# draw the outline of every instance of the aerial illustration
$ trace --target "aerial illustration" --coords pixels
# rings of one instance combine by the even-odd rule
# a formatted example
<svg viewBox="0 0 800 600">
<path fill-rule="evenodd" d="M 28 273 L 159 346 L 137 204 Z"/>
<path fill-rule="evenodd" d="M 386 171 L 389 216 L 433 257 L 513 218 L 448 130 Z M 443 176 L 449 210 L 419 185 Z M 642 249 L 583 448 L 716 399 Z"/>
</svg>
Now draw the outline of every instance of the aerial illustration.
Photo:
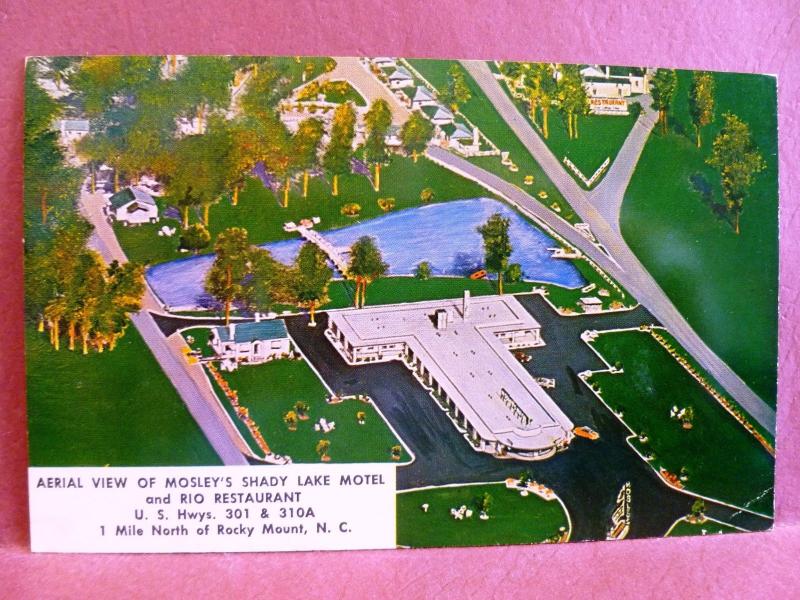
<svg viewBox="0 0 800 600">
<path fill-rule="evenodd" d="M 634 66 L 368 57 L 168 56 L 31 57 L 25 66 L 25 323 L 30 465 L 47 467 L 251 465 L 253 470 L 300 464 L 385 463 L 396 466 L 396 545 L 406 547 L 545 543 L 762 531 L 772 527 L 777 387 L 778 201 L 776 83 L 773 76 Z"/>
</svg>

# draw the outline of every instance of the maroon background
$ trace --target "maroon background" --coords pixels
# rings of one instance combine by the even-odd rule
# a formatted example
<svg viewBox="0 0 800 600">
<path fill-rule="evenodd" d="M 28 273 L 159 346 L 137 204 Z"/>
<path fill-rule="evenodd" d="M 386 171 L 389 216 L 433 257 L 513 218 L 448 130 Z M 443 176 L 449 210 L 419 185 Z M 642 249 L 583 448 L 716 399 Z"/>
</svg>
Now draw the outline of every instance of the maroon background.
<svg viewBox="0 0 800 600">
<path fill-rule="evenodd" d="M 798 105 L 800 101 L 800 4 L 796 1 L 669 2 L 613 2 L 584 1 L 539 3 L 495 0 L 364 2 L 342 0 L 289 2 L 146 0 L 0 0 L 0 200 L 6 209 L 0 229 L 0 333 L 0 381 L 4 386 L 0 398 L 0 592 L 11 599 L 24 596 L 217 595 L 238 590 L 252 596 L 418 597 L 539 595 L 640 597 L 708 595 L 743 598 L 757 592 L 766 597 L 794 597 L 800 542 L 800 449 L 797 359 L 800 244 L 795 234 L 798 227 Z M 705 538 L 469 549 L 328 553 L 132 556 L 31 555 L 28 550 L 26 479 L 27 454 L 24 400 L 21 247 L 21 164 L 23 60 L 26 55 L 89 54 L 160 54 L 181 53 L 372 55 L 512 59 L 654 65 L 779 74 L 781 229 L 780 385 L 776 528 L 772 533 Z"/>
</svg>

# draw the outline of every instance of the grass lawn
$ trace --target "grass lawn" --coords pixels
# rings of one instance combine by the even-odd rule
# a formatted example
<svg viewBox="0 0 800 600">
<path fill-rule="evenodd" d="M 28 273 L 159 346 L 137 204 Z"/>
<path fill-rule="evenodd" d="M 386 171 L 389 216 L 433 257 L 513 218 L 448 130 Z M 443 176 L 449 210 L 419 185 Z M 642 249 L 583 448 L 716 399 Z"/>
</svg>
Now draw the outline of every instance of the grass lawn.
<svg viewBox="0 0 800 600">
<path fill-rule="evenodd" d="M 569 139 L 566 121 L 556 109 L 550 109 L 548 121 L 548 138 L 543 140 L 554 155 L 562 162 L 565 155 L 578 167 L 587 178 L 591 177 L 608 157 L 613 162 L 639 115 L 641 107 L 635 103 L 629 106 L 629 114 L 624 116 L 600 115 L 587 115 L 578 117 L 579 138 Z M 541 133 L 541 128 L 531 120 L 527 103 L 512 96 L 505 83 L 501 82 L 503 88 L 520 111 L 533 126 L 536 131 Z M 586 187 L 573 172 L 565 167 L 568 172 L 582 187 Z M 595 185 L 603 179 L 604 173 L 595 181 Z M 541 124 L 541 114 L 539 110 L 538 117 Z"/>
<path fill-rule="evenodd" d="M 511 129 L 502 118 L 471 76 L 462 69 L 467 84 L 471 93 L 471 99 L 459 107 L 460 112 L 472 121 L 474 125 L 503 151 L 510 151 L 510 158 L 520 168 L 515 174 L 502 165 L 500 156 L 488 157 L 477 157 L 469 159 L 475 164 L 518 186 L 549 207 L 554 203 L 559 206 L 561 216 L 570 223 L 576 223 L 580 220 Z M 458 61 L 417 59 L 408 61 L 418 71 L 433 85 L 443 90 L 447 83 L 447 70 Z M 530 186 L 524 185 L 524 178 L 528 175 L 534 175 L 534 183 Z M 538 198 L 539 191 L 546 191 L 547 199 Z"/>
<path fill-rule="evenodd" d="M 503 483 L 436 488 L 397 493 L 397 545 L 416 547 L 471 546 L 506 544 L 524 544 L 544 542 L 560 536 L 560 528 L 568 528 L 567 517 L 561 504 L 555 500 L 547 501 L 533 494 L 523 497 L 516 491 L 507 489 Z M 475 503 L 486 492 L 493 498 L 488 520 L 479 520 Z M 463 505 L 474 510 L 473 517 L 456 521 L 450 514 L 450 508 L 458 508 Z M 426 513 L 421 508 L 423 502 L 430 505 Z"/>
<path fill-rule="evenodd" d="M 677 537 L 703 535 L 721 534 L 730 533 L 739 533 L 743 531 L 728 524 L 712 519 L 707 519 L 701 523 L 699 522 L 692 523 L 686 520 L 686 518 L 682 518 L 676 522 L 664 537 Z"/>
<path fill-rule="evenodd" d="M 130 326 L 114 351 L 84 355 L 64 349 L 57 352 L 49 345 L 46 334 L 36 332 L 35 327 L 26 327 L 27 396 L 30 448 L 30 465 L 35 466 L 105 466 L 220 465 L 220 461 L 134 327 Z"/>
<path fill-rule="evenodd" d="M 688 113 L 687 94 L 692 73 L 679 70 L 679 84 L 670 118 L 671 128 L 667 135 L 654 133 L 648 141 L 625 196 L 621 217 L 622 233 L 629 245 L 695 330 L 765 401 L 774 406 L 776 401 L 778 244 L 777 239 L 777 151 L 775 79 L 763 76 L 715 73 L 716 103 L 715 122 L 703 131 L 704 146 L 697 150 Z M 741 217 L 741 234 L 736 236 L 723 210 L 716 208 L 723 203 L 718 174 L 704 163 L 725 111 L 732 111 L 750 124 L 754 138 L 767 164 L 767 169 L 757 176 Z"/>
<path fill-rule="evenodd" d="M 623 421 L 638 434 L 645 433 L 649 441 L 641 442 L 637 437 L 630 440 L 642 454 L 655 454 L 650 464 L 657 470 L 660 466 L 677 476 L 685 466 L 689 478 L 684 484 L 687 490 L 765 514 L 772 514 L 774 475 L 774 460 L 753 437 L 724 410 L 647 332 L 631 331 L 602 333 L 593 343 L 594 348 L 612 365 L 620 363 L 624 374 L 597 373 L 590 376 L 589 383 L 598 385 L 604 400 L 613 410 L 623 413 Z M 693 408 L 695 415 L 692 429 L 684 429 L 680 422 L 669 417 L 672 406 Z"/>
<path fill-rule="evenodd" d="M 234 206 L 225 198 L 210 208 L 210 230 L 213 240 L 221 230 L 234 226 L 247 228 L 253 243 L 262 243 L 297 237 L 296 233 L 283 232 L 283 223 L 313 216 L 321 217 L 320 229 L 324 230 L 348 225 L 384 214 L 377 204 L 378 198 L 395 197 L 396 210 L 420 205 L 420 192 L 427 187 L 434 189 L 436 202 L 479 197 L 493 197 L 484 188 L 422 157 L 415 164 L 411 158 L 396 156 L 381 172 L 381 192 L 375 192 L 369 180 L 362 175 L 348 174 L 340 177 L 338 197 L 332 197 L 330 184 L 324 178 L 311 178 L 308 197 L 302 199 L 302 180 L 298 180 L 291 190 L 288 208 L 282 208 L 275 194 L 264 188 L 259 179 L 250 178 L 240 195 L 238 205 Z M 118 225 L 115 230 L 129 259 L 147 264 L 169 261 L 184 255 L 177 251 L 179 234 L 169 238 L 158 237 L 157 232 L 165 223 L 175 227 L 176 221 L 162 219 L 163 223 L 127 228 Z M 340 211 L 342 204 L 357 202 L 362 208 L 358 217 L 343 216 Z M 192 214 L 192 221 L 198 220 L 197 215 Z"/>
<path fill-rule="evenodd" d="M 316 450 L 316 443 L 322 439 L 329 439 L 331 462 L 342 463 L 365 462 L 391 462 L 391 448 L 399 442 L 373 404 L 352 399 L 336 404 L 326 404 L 325 399 L 329 394 L 315 373 L 304 360 L 277 360 L 259 365 L 242 366 L 233 372 L 221 373 L 232 389 L 238 392 L 240 404 L 248 408 L 251 417 L 259 426 L 263 436 L 272 451 L 278 454 L 291 456 L 295 463 L 320 463 Z M 309 404 L 309 420 L 298 420 L 296 431 L 290 431 L 282 417 L 295 406 L 297 400 Z M 183 332 L 184 337 L 191 334 L 196 340 L 191 346 L 206 353 L 207 329 L 205 335 L 197 327 Z M 313 426 L 321 418 L 335 422 L 336 428 L 329 433 L 315 432 Z M 250 441 L 249 431 L 233 416 L 246 440 Z M 365 425 L 359 425 L 355 416 L 361 411 L 366 413 Z M 232 415 L 229 403 L 214 383 L 215 390 Z M 411 459 L 404 448 L 399 463 Z"/>
<path fill-rule="evenodd" d="M 637 304 L 636 300 L 617 283 L 612 285 L 602 277 L 598 271 L 586 259 L 577 259 L 572 262 L 587 282 L 586 287 L 594 283 L 595 287 L 583 293 L 582 288 L 568 288 L 552 284 L 538 284 L 537 287 L 546 287 L 548 300 L 558 308 L 566 309 L 575 313 L 584 313 L 583 308 L 579 302 L 582 297 L 596 297 L 601 300 L 603 310 L 625 306 L 633 306 Z M 609 295 L 599 295 L 600 290 L 606 290 Z"/>
</svg>

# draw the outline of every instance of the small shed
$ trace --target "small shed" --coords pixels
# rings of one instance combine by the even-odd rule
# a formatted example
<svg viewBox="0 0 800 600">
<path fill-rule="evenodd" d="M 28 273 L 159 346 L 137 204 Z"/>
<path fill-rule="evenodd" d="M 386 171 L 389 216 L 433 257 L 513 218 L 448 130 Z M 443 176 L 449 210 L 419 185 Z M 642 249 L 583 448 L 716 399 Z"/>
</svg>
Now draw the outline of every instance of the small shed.
<svg viewBox="0 0 800 600">
<path fill-rule="evenodd" d="M 121 222 L 126 225 L 139 225 L 145 223 L 155 223 L 159 221 L 158 207 L 154 199 L 144 191 L 136 187 L 128 187 L 114 194 L 108 199 L 108 203 L 105 208 L 109 220 Z"/>
<path fill-rule="evenodd" d="M 589 297 L 584 297 L 580 298 L 579 303 L 581 307 L 585 313 L 596 313 L 602 311 L 602 301 L 596 297 L 593 296 Z"/>
<path fill-rule="evenodd" d="M 414 80 L 411 74 L 403 67 L 399 67 L 388 76 L 389 87 L 392 89 L 398 89 L 412 87 L 414 86 Z"/>
</svg>

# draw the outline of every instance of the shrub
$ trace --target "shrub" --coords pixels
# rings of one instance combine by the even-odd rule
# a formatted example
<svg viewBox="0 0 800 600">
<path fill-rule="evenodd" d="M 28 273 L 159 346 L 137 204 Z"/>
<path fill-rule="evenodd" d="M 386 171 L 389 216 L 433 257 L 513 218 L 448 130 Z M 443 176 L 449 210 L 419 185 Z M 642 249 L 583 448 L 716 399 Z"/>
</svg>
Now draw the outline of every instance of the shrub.
<svg viewBox="0 0 800 600">
<path fill-rule="evenodd" d="M 516 263 L 512 263 L 507 267 L 505 274 L 506 281 L 510 283 L 514 283 L 519 282 L 522 278 L 522 269 L 520 264 Z"/>
<path fill-rule="evenodd" d="M 431 268 L 430 263 L 426 261 L 421 261 L 416 267 L 414 275 L 417 279 L 422 280 L 426 280 L 430 278 L 431 274 Z"/>
<path fill-rule="evenodd" d="M 329 58 L 325 61 L 324 66 L 324 70 L 325 72 L 329 72 L 333 70 L 336 66 L 336 62 L 333 58 Z"/>
<path fill-rule="evenodd" d="M 390 197 L 388 198 L 379 198 L 377 201 L 378 206 L 382 211 L 387 212 L 395 208 L 396 204 L 396 198 Z"/>
<path fill-rule="evenodd" d="M 356 203 L 346 203 L 340 208 L 340 213 L 345 216 L 356 216 L 360 213 L 361 209 L 360 205 Z"/>
<path fill-rule="evenodd" d="M 191 251 L 196 254 L 199 251 L 209 246 L 211 238 L 211 236 L 206 227 L 200 223 L 192 223 L 187 229 L 183 231 L 180 237 L 180 247 Z"/>
<path fill-rule="evenodd" d="M 435 193 L 433 189 L 429 187 L 423 189 L 420 193 L 420 198 L 421 202 L 425 203 L 429 202 L 434 199 Z"/>
</svg>

